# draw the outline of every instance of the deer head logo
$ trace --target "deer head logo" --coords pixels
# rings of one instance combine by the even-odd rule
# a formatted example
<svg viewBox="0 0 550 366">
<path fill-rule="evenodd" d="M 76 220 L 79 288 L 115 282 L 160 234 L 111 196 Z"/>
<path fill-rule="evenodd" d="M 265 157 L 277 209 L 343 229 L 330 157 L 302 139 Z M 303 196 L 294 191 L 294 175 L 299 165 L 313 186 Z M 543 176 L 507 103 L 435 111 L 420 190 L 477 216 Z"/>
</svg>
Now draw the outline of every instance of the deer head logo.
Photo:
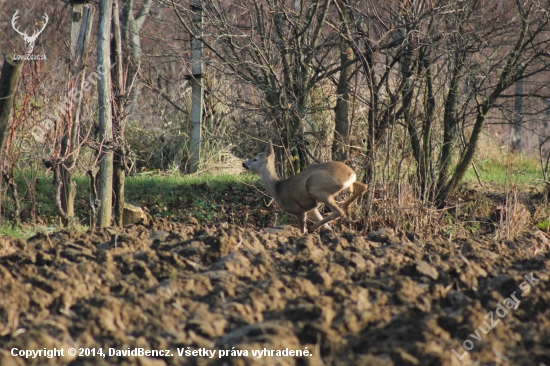
<svg viewBox="0 0 550 366">
<path fill-rule="evenodd" d="M 16 21 L 18 17 L 18 11 L 16 11 L 12 18 L 11 24 L 15 31 L 22 36 L 25 42 L 25 46 L 26 48 L 27 54 L 31 54 L 33 51 L 38 36 L 42 33 L 45 28 L 47 24 L 49 19 L 46 13 L 43 17 L 45 20 L 41 30 L 33 32 L 32 36 L 27 35 L 26 30 L 23 32 L 19 31 L 18 27 L 16 25 Z"/>
</svg>

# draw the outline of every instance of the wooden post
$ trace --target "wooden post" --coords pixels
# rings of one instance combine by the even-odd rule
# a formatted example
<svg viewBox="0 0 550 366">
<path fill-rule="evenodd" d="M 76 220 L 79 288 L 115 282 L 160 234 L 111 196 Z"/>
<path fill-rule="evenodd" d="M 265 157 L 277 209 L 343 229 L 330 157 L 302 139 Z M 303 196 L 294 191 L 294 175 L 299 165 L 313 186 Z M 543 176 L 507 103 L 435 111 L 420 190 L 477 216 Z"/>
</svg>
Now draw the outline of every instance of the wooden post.
<svg viewBox="0 0 550 366">
<path fill-rule="evenodd" d="M 203 101 L 204 93 L 202 85 L 203 70 L 202 51 L 203 45 L 201 39 L 203 34 L 202 29 L 202 24 L 203 20 L 202 9 L 200 0 L 193 0 L 190 7 L 193 14 L 193 24 L 196 33 L 191 35 L 191 53 L 192 75 L 191 81 L 192 87 L 191 133 L 190 144 L 190 169 L 192 173 L 197 172 L 199 168 L 200 160 L 201 140 L 201 136 L 203 109 Z"/>
<path fill-rule="evenodd" d="M 71 60 L 74 60 L 76 49 L 77 40 L 80 32 L 81 23 L 82 19 L 83 11 L 83 4 L 79 3 L 73 3 L 72 6 L 71 34 L 70 52 L 70 56 Z"/>
<path fill-rule="evenodd" d="M 101 0 L 98 29 L 98 69 L 99 73 L 98 86 L 99 121 L 100 149 L 99 153 L 100 157 L 100 165 L 98 194 L 100 202 L 97 217 L 97 224 L 99 228 L 110 226 L 111 222 L 113 174 L 113 160 L 112 141 L 113 137 L 112 124 L 111 91 L 110 62 L 110 41 L 112 10 L 112 0 Z"/>
<path fill-rule="evenodd" d="M 95 7 L 89 5 L 85 5 L 83 9 L 82 21 L 76 45 L 76 53 L 77 57 L 75 67 L 75 74 L 77 74 L 84 69 L 85 63 L 87 59 L 88 53 L 91 36 L 91 31 L 93 23 L 95 12 Z"/>
</svg>

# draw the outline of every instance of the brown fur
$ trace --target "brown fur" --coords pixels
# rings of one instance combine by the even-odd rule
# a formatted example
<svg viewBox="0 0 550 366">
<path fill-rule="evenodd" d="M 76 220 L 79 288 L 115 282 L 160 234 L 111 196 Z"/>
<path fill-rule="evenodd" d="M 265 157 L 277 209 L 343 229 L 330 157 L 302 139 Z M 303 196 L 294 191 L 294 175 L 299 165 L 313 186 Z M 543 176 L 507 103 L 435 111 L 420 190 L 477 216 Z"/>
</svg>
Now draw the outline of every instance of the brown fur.
<svg viewBox="0 0 550 366">
<path fill-rule="evenodd" d="M 344 183 L 349 182 L 350 178 L 355 177 L 355 172 L 345 164 L 335 161 L 314 165 L 296 175 L 284 180 L 279 179 L 275 170 L 275 157 L 271 141 L 264 151 L 253 158 L 243 163 L 244 168 L 260 175 L 269 195 L 273 197 L 281 209 L 290 214 L 294 215 L 298 219 L 299 227 L 302 233 L 306 233 L 306 216 L 316 222 L 309 228 L 309 232 L 313 232 L 321 226 L 342 216 L 348 209 L 352 202 L 365 192 L 367 188 L 365 184 L 355 181 L 348 185 L 354 189 L 353 195 L 340 207 L 336 204 L 335 197 L 338 193 L 347 188 Z M 317 208 L 321 203 L 325 205 L 333 212 L 324 219 Z"/>
</svg>

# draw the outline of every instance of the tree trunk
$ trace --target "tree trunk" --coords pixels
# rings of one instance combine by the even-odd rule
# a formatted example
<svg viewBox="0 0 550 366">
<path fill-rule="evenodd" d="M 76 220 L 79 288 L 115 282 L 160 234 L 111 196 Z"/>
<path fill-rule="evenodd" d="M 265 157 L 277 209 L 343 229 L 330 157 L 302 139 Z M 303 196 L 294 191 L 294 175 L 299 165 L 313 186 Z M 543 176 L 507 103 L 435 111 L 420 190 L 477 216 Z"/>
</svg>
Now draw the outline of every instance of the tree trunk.
<svg viewBox="0 0 550 366">
<path fill-rule="evenodd" d="M 13 56 L 9 55 L 5 57 L 5 58 L 1 73 L 0 84 L 0 162 L 2 161 L 2 157 L 6 133 L 8 129 L 16 91 L 21 73 L 23 64 L 23 60 L 13 60 Z M 2 188 L 1 165 L 0 167 L 0 193 Z M 1 212 L 1 199 L 0 202 L 0 226 L 2 223 Z M 16 220 L 20 219 L 18 214 L 16 211 Z M 16 198 L 16 193 L 14 190 L 14 198 Z"/>
<path fill-rule="evenodd" d="M 118 226 L 123 226 L 123 215 L 125 203 L 125 184 L 126 162 L 127 150 L 125 140 L 127 98 L 126 91 L 123 80 L 123 59 L 121 33 L 121 28 L 119 18 L 118 0 L 114 0 L 113 7 L 113 11 L 114 15 L 112 19 L 113 32 L 114 36 L 114 48 L 112 53 L 114 58 L 115 67 L 113 69 L 113 74 L 115 95 L 114 104 L 114 139 L 115 143 L 114 152 L 114 170 L 113 185 L 115 201 L 114 204 L 114 223 Z"/>
<path fill-rule="evenodd" d="M 350 82 L 354 69 L 354 64 L 344 65 L 354 59 L 354 54 L 353 49 L 349 43 L 342 36 L 341 45 L 341 49 L 340 62 L 343 67 L 341 71 L 337 88 L 337 98 L 336 105 L 334 109 L 335 113 L 335 128 L 332 149 L 332 159 L 338 161 L 343 161 L 347 159 L 347 146 L 349 143 L 349 128 L 350 86 Z"/>
<path fill-rule="evenodd" d="M 374 187 L 376 176 L 376 158 L 375 153 L 377 136 L 376 138 L 376 119 L 378 104 L 378 91 L 375 84 L 376 76 L 373 67 L 373 57 L 369 57 L 361 60 L 367 77 L 368 90 L 370 98 L 368 102 L 369 106 L 368 117 L 368 131 L 366 145 L 366 154 L 365 175 L 363 178 L 363 183 L 365 183 L 370 187 Z M 374 189 L 369 189 L 365 195 L 364 207 L 366 208 L 364 213 L 366 216 L 370 216 L 372 209 L 372 203 L 374 199 Z"/>
<path fill-rule="evenodd" d="M 100 148 L 99 154 L 100 158 L 99 185 L 98 191 L 100 203 L 97 216 L 97 224 L 99 228 L 110 226 L 111 222 L 113 174 L 113 155 L 112 144 L 113 140 L 112 125 L 111 90 L 110 63 L 110 40 L 112 9 L 112 0 L 101 0 L 98 30 L 98 69 L 99 73 L 98 86 L 99 122 Z"/>
<path fill-rule="evenodd" d="M 0 82 L 0 156 L 1 158 L 5 140 L 5 135 L 10 123 L 10 119 L 15 95 L 22 69 L 23 64 L 23 60 L 13 60 L 13 56 L 9 55 L 5 57 L 5 58 L 2 70 Z"/>
<path fill-rule="evenodd" d="M 429 173 L 429 164 L 432 160 L 432 148 L 431 137 L 432 123 L 434 120 L 436 101 L 434 91 L 434 83 L 429 64 L 424 55 L 423 56 L 421 62 L 426 71 L 426 91 L 427 95 L 426 102 L 426 112 L 423 123 L 422 150 L 423 148 L 423 164 L 420 168 L 421 182 L 421 197 L 424 199 L 430 199 L 434 197 L 427 194 L 429 181 L 433 183 L 433 177 Z"/>
<path fill-rule="evenodd" d="M 152 0 L 145 0 L 138 15 L 134 16 L 133 10 L 134 0 L 124 0 L 122 8 L 122 37 L 129 50 L 126 64 L 128 68 L 128 72 L 125 89 L 130 91 L 128 110 L 128 115 L 132 116 L 135 112 L 137 103 L 141 90 L 139 83 L 137 80 L 138 72 L 141 66 L 142 52 L 140 32 L 146 18 L 150 11 Z"/>
<path fill-rule="evenodd" d="M 449 90 L 445 100 L 444 119 L 443 143 L 441 150 L 439 165 L 439 174 L 437 187 L 438 191 L 436 200 L 439 207 L 444 206 L 444 200 L 447 196 L 448 192 L 446 192 L 449 180 L 450 169 L 452 160 L 452 156 L 455 144 L 458 121 L 457 113 L 460 81 L 462 77 L 463 61 L 464 54 L 455 53 L 455 64 L 452 71 L 451 81 L 449 86 Z"/>
<path fill-rule="evenodd" d="M 512 128 L 512 150 L 518 152 L 521 150 L 521 128 L 522 116 L 523 94 L 523 79 L 521 79 L 516 82 L 515 88 L 514 109 L 514 121 Z"/>
<path fill-rule="evenodd" d="M 190 150 L 190 171 L 193 173 L 198 171 L 200 162 L 201 138 L 204 93 L 202 84 L 203 70 L 202 52 L 203 44 L 201 40 L 202 36 L 202 26 L 203 18 L 200 0 L 193 0 L 191 6 L 191 10 L 194 14 L 193 19 L 195 33 L 191 35 L 191 52 L 192 74 L 191 82 L 192 86 L 192 100 L 191 123 Z"/>
<path fill-rule="evenodd" d="M 72 171 L 78 158 L 81 109 L 85 77 L 85 70 L 84 65 L 86 61 L 87 49 L 90 39 L 90 35 L 95 8 L 85 5 L 79 5 L 75 4 L 73 7 L 73 14 L 71 26 L 71 59 L 74 72 L 73 80 L 74 80 L 73 86 L 79 92 L 78 97 L 74 106 L 73 119 L 65 131 L 61 143 L 61 155 L 66 159 L 61 159 L 61 163 L 54 168 L 60 170 L 56 176 L 60 181 L 56 183 L 57 188 L 56 193 L 60 195 L 59 200 L 60 200 L 58 210 L 66 226 L 72 227 L 74 223 L 74 201 L 77 191 L 76 183 L 72 180 Z"/>
<path fill-rule="evenodd" d="M 420 170 L 424 164 L 423 157 L 418 130 L 414 121 L 411 115 L 411 110 L 413 102 L 414 87 L 413 80 L 413 68 L 412 51 L 410 45 L 406 45 L 403 50 L 404 54 L 401 59 L 401 69 L 402 77 L 401 92 L 402 106 L 401 110 L 404 117 L 406 126 L 409 133 L 413 156 L 417 164 L 417 177 L 419 181 L 421 181 Z M 406 31 L 409 33 L 410 29 Z"/>
<path fill-rule="evenodd" d="M 454 193 L 458 187 L 459 184 L 464 176 L 472 161 L 476 150 L 478 141 L 486 121 L 487 115 L 492 105 L 491 101 L 485 101 L 482 105 L 478 107 L 478 113 L 477 111 L 476 121 L 472 130 L 470 139 L 468 142 L 466 150 L 456 167 L 455 171 L 450 181 L 447 186 L 443 191 L 446 192 L 445 198 Z"/>
</svg>

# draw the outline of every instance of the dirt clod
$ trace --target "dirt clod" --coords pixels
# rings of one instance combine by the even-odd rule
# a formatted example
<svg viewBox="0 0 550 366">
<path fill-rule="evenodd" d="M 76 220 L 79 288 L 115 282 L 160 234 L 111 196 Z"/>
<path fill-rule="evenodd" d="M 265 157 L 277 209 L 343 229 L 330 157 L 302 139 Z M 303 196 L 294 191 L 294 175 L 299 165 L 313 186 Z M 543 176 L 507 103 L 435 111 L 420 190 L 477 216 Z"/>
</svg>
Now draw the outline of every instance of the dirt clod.
<svg viewBox="0 0 550 366">
<path fill-rule="evenodd" d="M 550 363 L 550 290 L 549 285 L 550 253 L 533 254 L 533 247 L 540 247 L 536 237 L 525 237 L 512 242 L 496 241 L 492 238 L 461 238 L 451 241 L 427 237 L 412 243 L 405 235 L 386 229 L 366 235 L 354 232 L 337 233 L 326 230 L 318 234 L 301 235 L 292 227 L 263 230 L 229 226 L 203 227 L 191 222 L 154 221 L 148 225 L 138 225 L 79 233 L 62 232 L 47 236 L 39 235 L 17 245 L 0 257 L 0 365 L 207 365 L 433 365 L 502 364 L 541 365 Z M 172 354 L 152 357 L 108 354 L 104 358 L 91 355 L 27 359 L 10 355 L 12 349 L 41 349 L 54 347 L 108 349 L 170 349 Z M 248 351 L 249 355 L 213 357 L 179 355 L 177 350 L 196 350 L 201 348 L 219 351 Z M 269 353 L 287 349 L 307 351 L 312 356 L 272 356 L 254 359 L 252 350 Z M 464 348 L 470 341 L 473 347 L 468 353 Z"/>
</svg>

